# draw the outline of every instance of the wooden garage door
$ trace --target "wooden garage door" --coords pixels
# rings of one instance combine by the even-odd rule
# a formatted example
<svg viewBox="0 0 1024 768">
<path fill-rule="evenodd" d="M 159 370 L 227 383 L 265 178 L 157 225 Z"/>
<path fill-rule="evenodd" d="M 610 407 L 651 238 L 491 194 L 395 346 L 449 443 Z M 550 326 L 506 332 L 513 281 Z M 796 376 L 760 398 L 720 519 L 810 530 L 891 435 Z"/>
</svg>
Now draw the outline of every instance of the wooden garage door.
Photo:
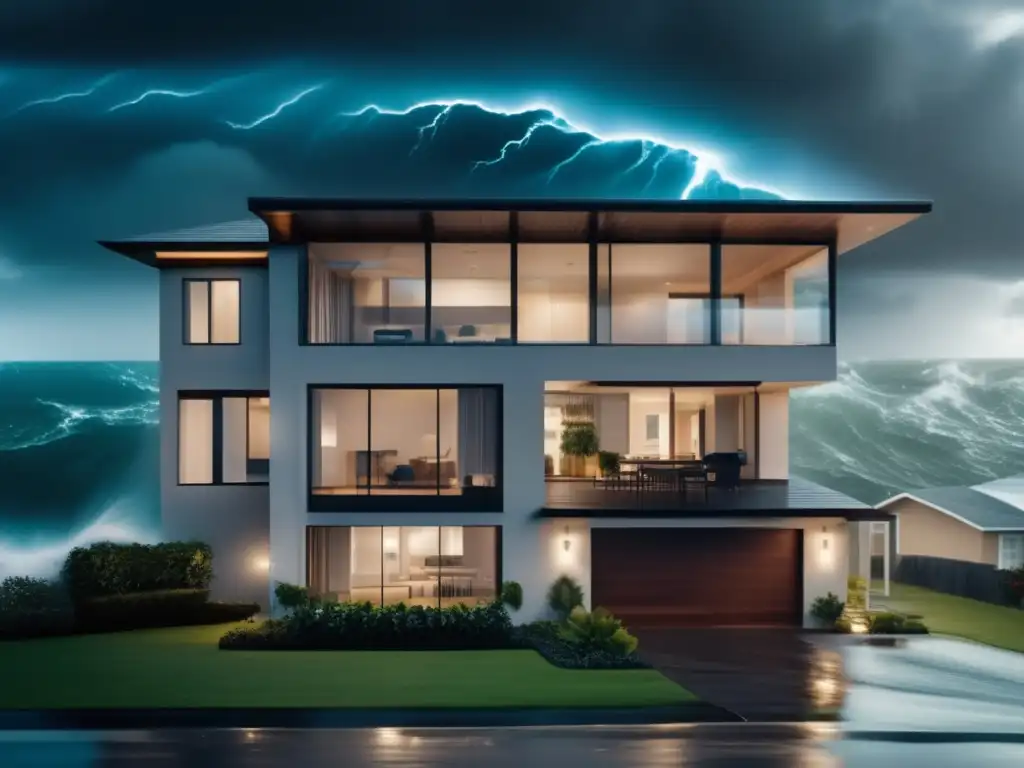
<svg viewBox="0 0 1024 768">
<path fill-rule="evenodd" d="M 629 529 L 596 528 L 591 530 L 592 564 L 592 605 L 604 607 L 621 617 L 628 627 L 659 626 L 710 626 L 789 625 L 801 623 L 801 591 L 802 530 L 657 528 Z"/>
</svg>

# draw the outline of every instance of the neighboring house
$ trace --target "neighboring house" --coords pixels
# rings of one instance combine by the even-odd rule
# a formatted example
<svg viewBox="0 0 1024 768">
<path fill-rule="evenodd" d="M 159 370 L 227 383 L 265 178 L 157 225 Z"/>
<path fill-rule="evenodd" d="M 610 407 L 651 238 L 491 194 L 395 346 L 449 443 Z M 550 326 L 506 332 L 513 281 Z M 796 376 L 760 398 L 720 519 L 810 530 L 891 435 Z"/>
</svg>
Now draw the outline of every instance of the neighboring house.
<svg viewBox="0 0 1024 768">
<path fill-rule="evenodd" d="M 161 337 L 162 512 L 165 537 L 206 539 L 216 551 L 215 595 L 267 599 L 275 581 L 298 583 L 348 599 L 439 605 L 493 599 L 505 579 L 523 584 L 525 619 L 544 613 L 546 589 L 560 573 L 578 579 L 590 605 L 604 605 L 634 624 L 801 624 L 813 599 L 830 591 L 845 596 L 850 532 L 861 522 L 889 517 L 838 493 L 789 476 L 789 391 L 836 378 L 836 260 L 841 255 L 930 211 L 930 203 L 800 203 L 777 201 L 377 201 L 256 198 L 249 201 L 254 220 L 103 244 L 160 270 Z M 595 433 L 601 449 L 622 454 L 621 475 L 598 482 L 595 459 L 562 450 L 566 429 Z"/>
<path fill-rule="evenodd" d="M 879 504 L 877 508 L 894 515 L 893 551 L 898 555 L 925 555 L 988 564 L 1000 569 L 1010 569 L 1024 566 L 1024 475 L 973 486 L 955 486 L 928 488 L 899 494 Z"/>
</svg>

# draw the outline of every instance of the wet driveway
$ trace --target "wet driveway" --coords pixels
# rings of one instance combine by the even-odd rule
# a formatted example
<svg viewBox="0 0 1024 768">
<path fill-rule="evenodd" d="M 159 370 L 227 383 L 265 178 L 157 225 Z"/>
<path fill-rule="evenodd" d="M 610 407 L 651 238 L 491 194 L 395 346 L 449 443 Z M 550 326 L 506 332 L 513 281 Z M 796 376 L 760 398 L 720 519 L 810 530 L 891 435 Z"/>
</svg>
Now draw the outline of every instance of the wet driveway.
<svg viewBox="0 0 1024 768">
<path fill-rule="evenodd" d="M 770 722 L 805 720 L 838 708 L 842 701 L 842 659 L 838 647 L 830 647 L 827 642 L 810 643 L 799 631 L 786 629 L 647 629 L 637 630 L 641 656 L 665 675 L 702 699 L 725 709 L 749 721 Z"/>
</svg>

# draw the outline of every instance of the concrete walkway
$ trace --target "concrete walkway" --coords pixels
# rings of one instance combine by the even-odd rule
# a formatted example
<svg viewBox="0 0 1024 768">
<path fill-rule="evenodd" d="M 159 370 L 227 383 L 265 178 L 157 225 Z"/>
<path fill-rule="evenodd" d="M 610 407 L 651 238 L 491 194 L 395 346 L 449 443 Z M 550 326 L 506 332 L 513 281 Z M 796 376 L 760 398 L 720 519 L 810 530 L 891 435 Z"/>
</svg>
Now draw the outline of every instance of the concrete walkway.
<svg viewBox="0 0 1024 768">
<path fill-rule="evenodd" d="M 771 722 L 802 720 L 813 717 L 817 711 L 837 709 L 841 705 L 843 692 L 841 654 L 824 646 L 806 642 L 799 631 L 783 629 L 645 629 L 637 631 L 640 655 L 665 675 L 709 703 L 722 707 L 750 721 Z"/>
</svg>

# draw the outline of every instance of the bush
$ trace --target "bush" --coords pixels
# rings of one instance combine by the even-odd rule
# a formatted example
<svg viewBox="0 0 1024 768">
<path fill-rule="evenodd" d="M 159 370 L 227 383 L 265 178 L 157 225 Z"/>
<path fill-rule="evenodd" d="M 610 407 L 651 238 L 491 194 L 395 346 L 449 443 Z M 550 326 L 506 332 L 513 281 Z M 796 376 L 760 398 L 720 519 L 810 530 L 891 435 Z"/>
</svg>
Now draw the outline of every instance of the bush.
<svg viewBox="0 0 1024 768">
<path fill-rule="evenodd" d="M 77 629 L 87 632 L 108 632 L 160 627 L 183 626 L 224 623 L 248 619 L 260 611 L 259 605 L 252 603 L 233 603 L 207 602 L 209 592 L 204 589 L 184 589 L 134 593 L 94 598 L 80 603 L 76 608 Z"/>
<path fill-rule="evenodd" d="M 62 584 L 50 580 L 22 577 L 9 577 L 0 582 L 0 638 L 16 639 L 68 634 L 73 631 L 74 615 L 70 600 Z"/>
<path fill-rule="evenodd" d="M 645 669 L 651 667 L 633 652 L 626 654 L 597 650 L 578 642 L 573 642 L 565 637 L 565 625 L 552 621 L 540 621 L 517 628 L 516 633 L 519 646 L 536 650 L 551 664 L 566 669 Z"/>
<path fill-rule="evenodd" d="M 583 605 L 583 590 L 576 581 L 566 574 L 557 578 L 549 589 L 547 597 L 548 605 L 558 618 L 564 621 L 575 608 Z"/>
<path fill-rule="evenodd" d="M 511 610 L 517 611 L 522 607 L 523 597 L 523 592 L 522 587 L 518 582 L 512 581 L 506 581 L 502 584 L 500 596 L 500 602 Z"/>
<path fill-rule="evenodd" d="M 617 475 L 621 468 L 621 456 L 618 452 L 601 450 L 598 454 L 598 461 L 602 476 L 607 477 Z"/>
<path fill-rule="evenodd" d="M 289 610 L 293 610 L 298 608 L 307 607 L 311 604 L 312 600 L 307 587 L 282 582 L 278 582 L 275 587 L 275 597 L 279 606 Z"/>
<path fill-rule="evenodd" d="M 562 630 L 563 636 L 570 641 L 579 645 L 587 652 L 600 652 L 623 656 L 627 656 L 635 652 L 639 641 L 622 626 L 622 622 L 600 607 L 589 613 L 582 607 L 576 607 L 570 614 Z"/>
<path fill-rule="evenodd" d="M 60 576 L 75 603 L 94 598 L 151 591 L 208 589 L 212 578 L 212 552 L 208 545 L 198 542 L 172 542 L 153 545 L 133 544 L 116 544 L 107 542 L 74 549 L 68 554 Z"/>
<path fill-rule="evenodd" d="M 868 633 L 873 634 L 927 634 L 928 631 L 924 624 L 917 620 L 912 620 L 900 614 L 894 613 L 877 613 L 869 616 L 868 625 Z"/>
<path fill-rule="evenodd" d="M 845 607 L 845 603 L 838 598 L 839 597 L 829 591 L 826 596 L 817 598 L 813 601 L 811 609 L 811 615 L 825 626 L 833 626 L 843 614 Z"/>
<path fill-rule="evenodd" d="M 472 607 L 460 605 L 442 609 L 400 604 L 380 607 L 365 603 L 316 603 L 296 609 L 286 617 L 253 628 L 231 631 L 221 638 L 220 647 L 225 649 L 332 650 L 451 650 L 505 648 L 514 647 L 513 624 L 502 603 L 493 603 Z"/>
</svg>

